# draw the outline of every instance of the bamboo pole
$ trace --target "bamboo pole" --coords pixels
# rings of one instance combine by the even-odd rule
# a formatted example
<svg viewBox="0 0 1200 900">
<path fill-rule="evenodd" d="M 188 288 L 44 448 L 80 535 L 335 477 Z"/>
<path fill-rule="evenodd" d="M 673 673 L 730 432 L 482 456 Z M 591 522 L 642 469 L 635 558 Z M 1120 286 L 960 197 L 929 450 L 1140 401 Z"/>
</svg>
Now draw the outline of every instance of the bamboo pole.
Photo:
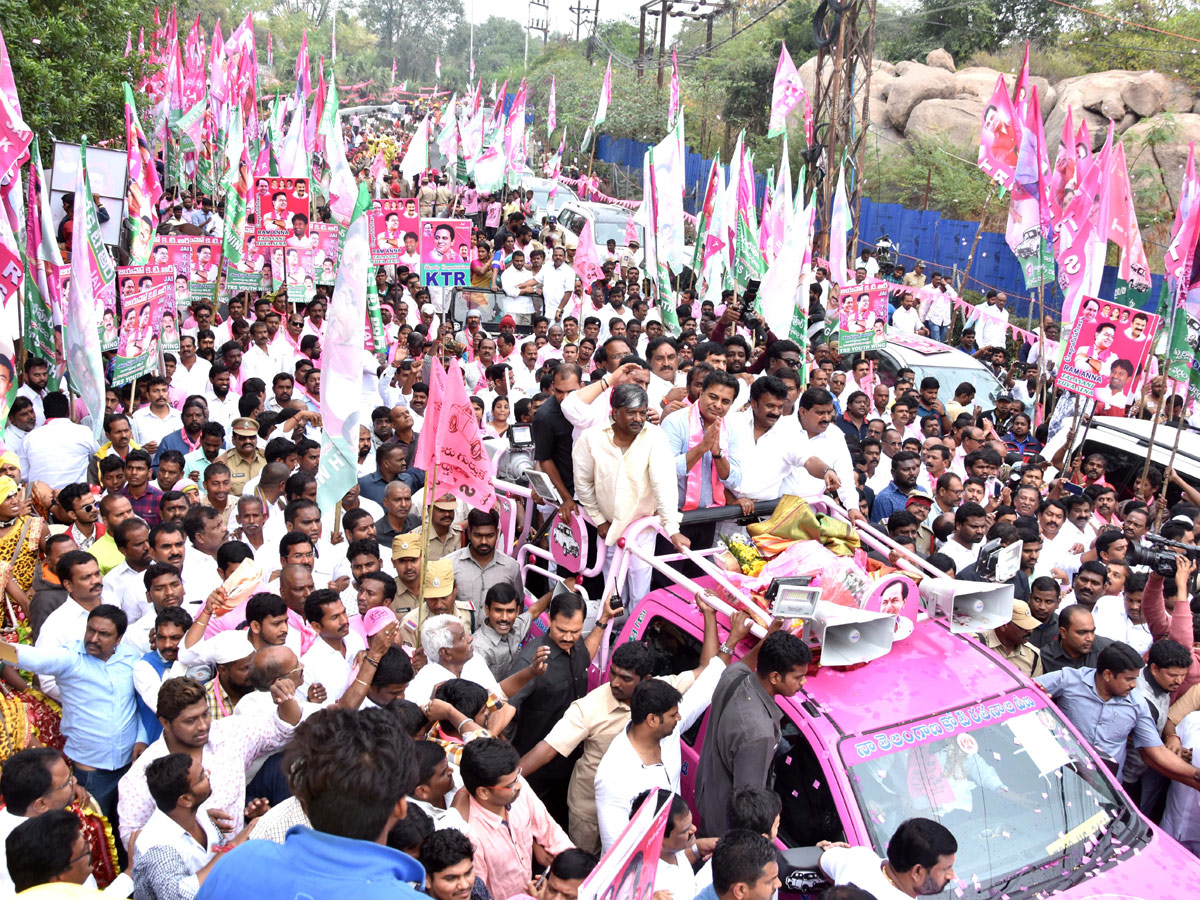
<svg viewBox="0 0 1200 900">
<path fill-rule="evenodd" d="M 1166 497 L 1169 480 L 1166 476 L 1166 472 L 1170 471 L 1173 467 L 1184 425 L 1182 418 L 1176 428 L 1176 433 L 1168 463 L 1164 475 L 1154 527 L 1156 532 L 1161 526 L 1166 507 Z M 1180 390 L 1178 381 L 1173 381 L 1175 393 Z M 1152 453 L 1153 445 L 1152 440 L 1150 449 Z M 1171 396 L 1168 394 L 1168 403 Z"/>
</svg>

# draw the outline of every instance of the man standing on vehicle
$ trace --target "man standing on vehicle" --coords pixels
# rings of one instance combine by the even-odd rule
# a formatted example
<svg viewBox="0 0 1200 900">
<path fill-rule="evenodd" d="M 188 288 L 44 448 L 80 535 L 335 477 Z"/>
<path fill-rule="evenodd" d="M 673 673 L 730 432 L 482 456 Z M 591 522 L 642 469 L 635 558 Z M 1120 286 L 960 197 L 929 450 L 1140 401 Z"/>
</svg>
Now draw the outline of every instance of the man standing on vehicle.
<svg viewBox="0 0 1200 900">
<path fill-rule="evenodd" d="M 897 900 L 940 894 L 955 877 L 954 864 L 958 846 L 953 834 L 939 822 L 924 818 L 913 818 L 902 822 L 888 843 L 886 859 L 881 859 L 868 847 L 850 847 L 843 844 L 829 846 L 818 860 L 819 869 L 837 885 L 855 885 L 878 900 Z"/>
<path fill-rule="evenodd" d="M 701 818 L 701 829 L 707 836 L 720 836 L 728 830 L 726 802 L 733 789 L 742 785 L 769 787 L 773 781 L 774 754 L 781 738 L 782 709 L 775 699 L 793 697 L 803 686 L 812 655 L 807 645 L 792 633 L 778 630 L 783 623 L 776 620 L 769 635 L 744 659 L 728 667 L 721 677 L 713 696 L 710 717 L 698 765 L 694 802 Z"/>
</svg>

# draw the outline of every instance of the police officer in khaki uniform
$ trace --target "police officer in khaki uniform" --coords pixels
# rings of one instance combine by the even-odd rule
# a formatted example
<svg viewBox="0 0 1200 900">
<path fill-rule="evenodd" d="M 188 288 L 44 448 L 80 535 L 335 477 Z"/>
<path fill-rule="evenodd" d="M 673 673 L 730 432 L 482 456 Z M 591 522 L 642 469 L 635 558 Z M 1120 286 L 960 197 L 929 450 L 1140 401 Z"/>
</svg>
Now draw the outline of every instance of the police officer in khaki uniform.
<svg viewBox="0 0 1200 900">
<path fill-rule="evenodd" d="M 463 547 L 461 527 L 454 522 L 457 511 L 457 502 L 451 495 L 447 494 L 435 501 L 432 505 L 430 516 L 432 527 L 428 542 L 429 561 L 437 561 Z"/>
<path fill-rule="evenodd" d="M 415 648 L 420 648 L 418 636 L 425 621 L 435 615 L 452 614 L 458 617 L 469 636 L 474 632 L 474 610 L 468 602 L 458 600 L 454 582 L 453 563 L 449 560 L 429 561 L 425 567 L 423 603 L 403 617 L 399 630 L 401 642 Z"/>
<path fill-rule="evenodd" d="M 1014 666 L 1032 678 L 1043 674 L 1043 665 L 1040 652 L 1029 642 L 1030 635 L 1041 623 L 1032 616 L 1028 604 L 1024 601 L 1014 599 L 1012 621 L 991 630 L 984 632 L 980 636 L 986 646 L 992 649 Z"/>
<path fill-rule="evenodd" d="M 399 617 L 418 607 L 421 572 L 420 558 L 421 554 L 421 535 L 419 531 L 396 535 L 392 543 L 392 559 L 395 567 L 397 580 L 397 594 L 391 605 L 392 610 Z"/>
<path fill-rule="evenodd" d="M 240 497 L 246 484 L 258 475 L 267 463 L 265 456 L 258 446 L 258 423 L 253 418 L 241 417 L 232 422 L 233 448 L 221 455 L 218 460 L 226 464 L 231 472 L 231 494 Z"/>
</svg>

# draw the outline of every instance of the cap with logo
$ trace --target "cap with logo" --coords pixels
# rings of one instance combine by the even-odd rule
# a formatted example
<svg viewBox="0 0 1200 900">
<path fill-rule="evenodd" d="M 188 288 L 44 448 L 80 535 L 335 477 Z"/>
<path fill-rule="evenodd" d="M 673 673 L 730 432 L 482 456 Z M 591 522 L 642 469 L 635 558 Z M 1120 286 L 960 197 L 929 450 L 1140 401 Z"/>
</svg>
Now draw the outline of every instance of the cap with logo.
<svg viewBox="0 0 1200 900">
<path fill-rule="evenodd" d="M 449 596 L 454 588 L 453 562 L 447 558 L 428 562 L 426 566 L 424 585 L 424 598 L 441 598 Z"/>
<path fill-rule="evenodd" d="M 255 419 L 247 417 L 242 417 L 234 420 L 231 427 L 234 434 L 245 436 L 258 436 L 258 424 Z"/>
<path fill-rule="evenodd" d="M 419 558 L 421 554 L 421 532 L 411 532 L 404 534 L 397 535 L 392 542 L 392 559 L 412 559 Z"/>
<path fill-rule="evenodd" d="M 434 509 L 446 511 L 451 510 L 457 510 L 457 502 L 452 495 L 446 494 L 434 501 L 432 505 Z"/>
<path fill-rule="evenodd" d="M 1013 606 L 1012 623 L 1017 626 L 1026 630 L 1032 631 L 1038 628 L 1042 623 L 1033 617 L 1026 601 L 1018 600 L 1013 600 Z"/>
</svg>

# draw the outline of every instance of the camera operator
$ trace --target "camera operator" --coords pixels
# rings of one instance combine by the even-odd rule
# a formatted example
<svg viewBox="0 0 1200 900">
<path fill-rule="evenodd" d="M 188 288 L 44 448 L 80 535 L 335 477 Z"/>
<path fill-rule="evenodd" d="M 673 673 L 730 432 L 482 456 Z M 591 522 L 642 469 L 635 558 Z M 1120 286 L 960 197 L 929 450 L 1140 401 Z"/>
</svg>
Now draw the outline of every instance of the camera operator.
<svg viewBox="0 0 1200 900">
<path fill-rule="evenodd" d="M 976 562 L 963 568 L 956 576 L 958 580 L 1011 584 L 1014 588 L 1014 600 L 1028 602 L 1030 589 L 1029 574 L 1036 562 L 1042 539 L 1036 529 L 1014 525 L 1007 522 L 997 522 L 988 529 Z M 998 552 L 1017 542 L 1022 542 L 1021 562 L 1016 572 L 1002 582 L 996 582 L 995 557 Z M 991 547 L 992 542 L 999 540 L 999 547 Z"/>
<path fill-rule="evenodd" d="M 1196 568 L 1196 558 L 1200 553 L 1200 548 L 1180 549 L 1188 545 L 1176 545 L 1174 571 L 1166 573 L 1167 561 L 1164 554 L 1157 557 L 1155 568 L 1148 577 L 1143 598 L 1143 613 L 1155 641 L 1168 637 L 1191 649 L 1191 663 L 1181 685 L 1174 692 L 1171 698 L 1176 699 L 1193 685 L 1200 684 L 1200 650 L 1195 641 L 1190 588 Z M 1132 564 L 1140 563 L 1139 552 L 1145 549 L 1132 547 L 1126 560 Z M 1168 613 L 1168 599 L 1172 604 Z"/>
</svg>

